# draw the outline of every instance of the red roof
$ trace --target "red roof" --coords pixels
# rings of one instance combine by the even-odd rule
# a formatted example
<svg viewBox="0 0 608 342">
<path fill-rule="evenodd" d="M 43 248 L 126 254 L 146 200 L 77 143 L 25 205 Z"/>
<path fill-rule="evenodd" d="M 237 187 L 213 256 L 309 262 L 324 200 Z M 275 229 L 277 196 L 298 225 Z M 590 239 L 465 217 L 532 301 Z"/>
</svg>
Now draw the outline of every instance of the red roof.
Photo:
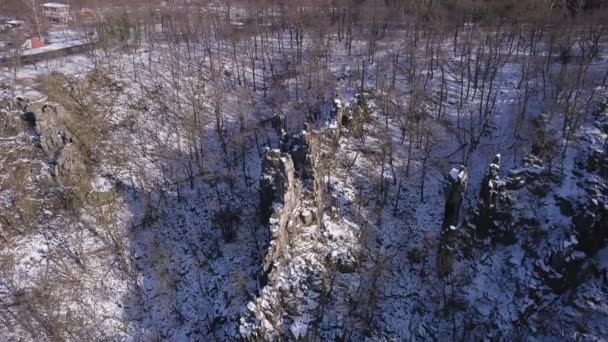
<svg viewBox="0 0 608 342">
<path fill-rule="evenodd" d="M 46 46 L 47 44 L 43 41 L 37 38 L 31 38 L 32 49 L 40 48 Z"/>
</svg>

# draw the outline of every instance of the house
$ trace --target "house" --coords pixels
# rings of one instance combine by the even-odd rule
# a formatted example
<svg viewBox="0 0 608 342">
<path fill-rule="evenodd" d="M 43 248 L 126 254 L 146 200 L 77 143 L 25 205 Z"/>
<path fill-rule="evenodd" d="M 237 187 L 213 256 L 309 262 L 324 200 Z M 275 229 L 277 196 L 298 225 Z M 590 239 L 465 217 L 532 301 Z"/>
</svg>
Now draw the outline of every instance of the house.
<svg viewBox="0 0 608 342">
<path fill-rule="evenodd" d="M 48 45 L 42 40 L 37 38 L 32 37 L 32 38 L 25 41 L 21 48 L 26 50 L 33 49 L 37 49 Z"/>
<path fill-rule="evenodd" d="M 55 3 L 46 3 L 41 5 L 43 15 L 51 21 L 51 22 L 59 24 L 64 24 L 70 21 L 70 6 L 65 4 Z"/>
<path fill-rule="evenodd" d="M 10 20 L 5 23 L 8 25 L 12 28 L 19 28 L 23 26 L 24 22 L 25 21 L 17 20 Z"/>
<path fill-rule="evenodd" d="M 1 18 L 0 19 L 0 33 L 4 33 L 9 31 L 18 29 L 23 27 L 24 23 L 23 21 L 14 19 L 12 20 L 8 20 Z"/>
</svg>

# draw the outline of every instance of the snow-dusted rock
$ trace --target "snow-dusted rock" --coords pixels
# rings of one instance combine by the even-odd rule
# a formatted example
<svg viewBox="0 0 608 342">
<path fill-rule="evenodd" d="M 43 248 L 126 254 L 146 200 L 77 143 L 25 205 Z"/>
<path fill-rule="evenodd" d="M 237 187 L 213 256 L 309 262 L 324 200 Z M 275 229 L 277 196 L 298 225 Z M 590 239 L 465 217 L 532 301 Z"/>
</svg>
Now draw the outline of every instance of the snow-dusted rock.
<svg viewBox="0 0 608 342">
<path fill-rule="evenodd" d="M 463 166 L 458 169 L 454 168 L 450 171 L 448 176 L 444 185 L 445 197 L 446 199 L 443 225 L 444 229 L 453 226 L 459 226 L 460 210 L 468 184 L 468 175 L 466 170 Z"/>
<path fill-rule="evenodd" d="M 473 222 L 476 228 L 476 234 L 482 239 L 486 237 L 494 230 L 495 226 L 496 218 L 502 219 L 501 214 L 509 211 L 510 203 L 510 197 L 506 194 L 504 181 L 500 179 L 499 173 L 500 169 L 500 161 L 501 157 L 498 153 L 493 159 L 492 163 L 488 166 L 488 170 L 482 182 L 478 202 L 478 206 L 474 212 L 474 217 Z"/>
</svg>

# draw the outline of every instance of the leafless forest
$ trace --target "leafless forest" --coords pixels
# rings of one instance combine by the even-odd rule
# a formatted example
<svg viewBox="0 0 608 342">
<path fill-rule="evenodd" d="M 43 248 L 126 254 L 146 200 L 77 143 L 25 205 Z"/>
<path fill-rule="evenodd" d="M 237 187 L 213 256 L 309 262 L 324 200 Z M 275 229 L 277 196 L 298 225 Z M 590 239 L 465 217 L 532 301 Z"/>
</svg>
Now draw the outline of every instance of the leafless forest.
<svg viewBox="0 0 608 342">
<path fill-rule="evenodd" d="M 212 0 L 122 1 L 76 0 L 48 4 L 37 0 L 0 0 L 0 341 L 338 341 L 604 341 L 608 336 L 608 5 L 605 0 Z"/>
</svg>

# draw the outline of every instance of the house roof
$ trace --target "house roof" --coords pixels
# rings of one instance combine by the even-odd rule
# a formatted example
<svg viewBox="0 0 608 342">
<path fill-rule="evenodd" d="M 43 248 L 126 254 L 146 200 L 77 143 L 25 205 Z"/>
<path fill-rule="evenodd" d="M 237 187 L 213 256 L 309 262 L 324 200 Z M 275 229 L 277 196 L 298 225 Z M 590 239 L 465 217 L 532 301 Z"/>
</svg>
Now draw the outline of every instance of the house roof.
<svg viewBox="0 0 608 342">
<path fill-rule="evenodd" d="M 46 3 L 42 4 L 42 7 L 55 8 L 62 8 L 69 7 L 69 5 L 57 3 Z"/>
<path fill-rule="evenodd" d="M 48 45 L 42 40 L 37 38 L 31 38 L 31 48 L 34 49 L 40 48 Z"/>
</svg>

